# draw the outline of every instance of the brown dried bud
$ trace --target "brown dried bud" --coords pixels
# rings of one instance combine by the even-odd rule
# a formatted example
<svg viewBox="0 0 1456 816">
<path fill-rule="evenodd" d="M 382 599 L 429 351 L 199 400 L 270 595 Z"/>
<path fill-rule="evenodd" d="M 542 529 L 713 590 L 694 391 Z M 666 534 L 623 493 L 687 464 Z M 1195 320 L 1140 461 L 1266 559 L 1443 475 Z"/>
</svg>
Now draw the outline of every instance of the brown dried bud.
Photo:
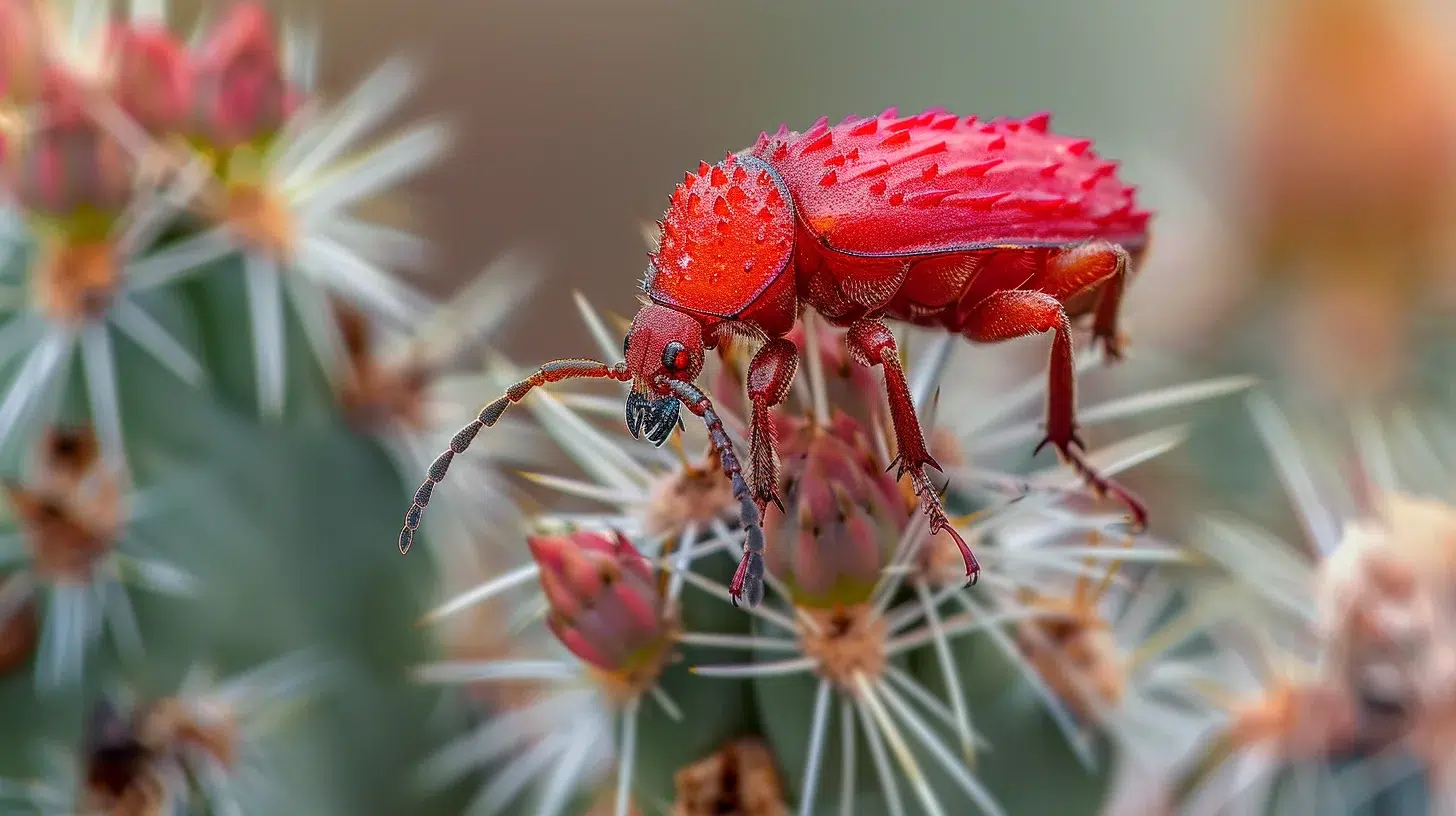
<svg viewBox="0 0 1456 816">
<path fill-rule="evenodd" d="M 77 425 L 73 426 L 52 426 L 45 431 L 41 447 L 42 478 L 57 489 L 74 489 L 89 475 L 100 462 L 99 442 L 94 431 L 90 426 Z"/>
<path fill-rule="evenodd" d="M 739 816 L 787 816 L 789 811 L 784 802 L 782 788 L 772 756 L 764 743 L 755 739 L 741 739 L 729 743 L 717 752 L 678 771 L 675 776 L 677 796 L 671 816 L 716 816 L 720 814 L 735 814 Z"/>
<path fill-rule="evenodd" d="M 4 483 L 3 488 L 19 520 L 22 534 L 31 549 L 34 569 L 45 580 L 55 583 L 84 584 L 91 582 L 93 566 L 108 552 L 119 535 L 124 516 L 122 486 L 115 476 L 101 468 L 98 460 L 87 472 L 74 471 L 78 456 L 85 456 L 84 450 L 70 451 L 53 436 L 43 448 L 39 472 L 33 484 Z M 90 436 L 82 431 L 77 438 L 85 441 Z M 62 449 L 62 458 L 56 460 L 57 447 Z"/>
<path fill-rule="evenodd" d="M 647 531 L 653 535 L 680 535 L 690 525 L 696 525 L 701 529 L 714 520 L 732 518 L 739 506 L 732 495 L 731 484 L 721 471 L 716 456 L 709 456 L 706 460 L 686 466 L 669 477 L 657 480 L 652 486 L 645 507 L 645 522 Z"/>
<path fill-rule="evenodd" d="M 377 359 L 372 345 L 373 333 L 364 314 L 347 303 L 335 301 L 334 313 L 344 346 L 346 371 L 339 384 L 339 400 L 345 414 L 357 427 L 369 430 L 379 430 L 397 424 L 410 429 L 424 429 L 426 421 L 425 391 L 431 379 L 427 371 L 410 361 L 388 366 Z"/>
<path fill-rule="evenodd" d="M 0 623 L 0 676 L 15 670 L 24 665 L 31 657 L 38 641 L 38 630 L 39 618 L 35 601 L 31 599 L 24 602 L 20 608 Z M 4 579 L 0 577 L 0 586 L 3 586 Z"/>
<path fill-rule="evenodd" d="M 1066 599 L 1040 596 L 1029 593 L 1025 601 L 1030 607 L 1047 611 L 1048 615 L 1018 622 L 1015 631 L 1018 646 L 1049 688 L 1070 709 L 1085 719 L 1092 719 L 1098 710 L 1117 705 L 1122 699 L 1126 681 L 1124 662 L 1110 627 L 1091 605 Z M 1095 695 L 1097 699 L 1089 701 L 1088 694 Z"/>
<path fill-rule="evenodd" d="M 103 698 L 93 705 L 83 738 L 83 782 L 81 812 L 106 814 L 110 816 L 160 816 L 166 803 L 165 788 L 157 773 L 155 751 L 141 740 L 136 730 L 136 721 L 131 713 L 119 711 L 110 701 Z"/>
</svg>

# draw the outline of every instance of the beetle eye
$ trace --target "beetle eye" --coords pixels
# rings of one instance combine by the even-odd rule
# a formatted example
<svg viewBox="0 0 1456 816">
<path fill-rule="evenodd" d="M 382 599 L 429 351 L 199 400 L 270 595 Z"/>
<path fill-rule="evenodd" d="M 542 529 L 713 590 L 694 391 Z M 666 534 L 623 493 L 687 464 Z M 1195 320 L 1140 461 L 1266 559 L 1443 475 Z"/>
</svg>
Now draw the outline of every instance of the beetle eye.
<svg viewBox="0 0 1456 816">
<path fill-rule="evenodd" d="M 628 350 L 630 346 L 630 340 L 631 336 L 630 331 L 624 336 L 623 347 L 623 358 L 625 359 L 628 354 Z"/>
<path fill-rule="evenodd" d="M 663 356 L 663 366 L 670 371 L 683 371 L 687 369 L 690 361 L 688 352 L 684 344 L 678 341 L 671 341 L 664 347 Z"/>
</svg>

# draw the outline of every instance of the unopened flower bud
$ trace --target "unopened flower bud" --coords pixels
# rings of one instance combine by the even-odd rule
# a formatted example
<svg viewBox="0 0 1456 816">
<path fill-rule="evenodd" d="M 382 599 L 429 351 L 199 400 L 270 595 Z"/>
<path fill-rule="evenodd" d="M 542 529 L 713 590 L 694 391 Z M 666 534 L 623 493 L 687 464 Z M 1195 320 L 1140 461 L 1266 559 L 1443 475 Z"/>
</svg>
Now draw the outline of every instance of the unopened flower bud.
<svg viewBox="0 0 1456 816">
<path fill-rule="evenodd" d="M 1121 703 L 1127 682 L 1126 668 L 1111 628 L 1092 605 L 1026 592 L 1023 600 L 1028 606 L 1046 612 L 1044 616 L 1019 622 L 1015 628 L 1015 638 L 1023 654 L 1050 690 L 1075 714 L 1086 719 L 1094 719 L 1097 711 Z"/>
<path fill-rule="evenodd" d="M 115 101 L 137 124 L 152 134 L 170 133 L 184 125 L 191 96 L 191 69 L 184 45 L 164 28 L 127 26 L 114 29 L 109 44 L 110 49 L 112 88 Z"/>
<path fill-rule="evenodd" d="M 827 380 L 837 380 L 847 384 L 855 397 L 862 400 L 867 404 L 877 404 L 881 397 L 881 386 L 877 377 L 869 368 L 858 363 L 850 353 L 844 330 L 835 328 L 820 320 L 816 320 L 814 335 L 818 351 L 818 357 Z M 805 355 L 810 351 L 804 322 L 799 321 L 787 336 Z"/>
<path fill-rule="evenodd" d="M 1339 546 L 1322 562 L 1318 577 L 1321 631 L 1338 670 L 1364 701 L 1373 701 L 1386 709 L 1420 717 L 1418 712 L 1446 705 L 1456 680 L 1456 630 L 1448 622 L 1451 599 L 1456 596 L 1456 511 L 1442 502 L 1391 494 L 1381 500 L 1376 518 L 1348 525 Z"/>
<path fill-rule="evenodd" d="M 806 608 L 848 607 L 868 601 L 908 519 L 893 478 L 878 465 L 862 427 L 850 416 L 837 411 L 827 428 L 798 419 L 781 419 L 782 498 L 787 512 L 767 514 L 766 533 L 772 540 L 767 552 L 769 568 L 789 584 L 795 605 Z"/>
<path fill-rule="evenodd" d="M 271 15 L 260 3 L 238 3 L 223 19 L 200 49 L 193 64 L 193 123 L 199 135 L 216 147 L 228 148 L 265 139 L 277 133 L 285 122 L 295 97 L 285 79 Z"/>
<path fill-rule="evenodd" d="M 44 60 L 43 55 L 44 40 L 36 0 L 0 0 L 0 105 L 27 106 L 33 103 L 41 92 Z"/>
<path fill-rule="evenodd" d="M 132 191 L 131 160 L 121 145 L 88 111 L 82 82 L 57 68 L 46 74 L 45 91 L 37 108 L 33 126 L 6 154 L 17 199 L 29 213 L 51 219 L 69 219 L 64 230 L 73 237 L 99 238 L 109 231 L 109 223 L 127 207 Z"/>
<path fill-rule="evenodd" d="M 540 581 L 550 607 L 548 626 L 562 643 L 579 658 L 606 673 L 625 678 L 655 676 L 672 643 L 669 619 L 651 565 L 621 533 L 577 531 L 561 535 L 540 535 L 529 538 L 531 552 L 540 569 Z"/>
</svg>

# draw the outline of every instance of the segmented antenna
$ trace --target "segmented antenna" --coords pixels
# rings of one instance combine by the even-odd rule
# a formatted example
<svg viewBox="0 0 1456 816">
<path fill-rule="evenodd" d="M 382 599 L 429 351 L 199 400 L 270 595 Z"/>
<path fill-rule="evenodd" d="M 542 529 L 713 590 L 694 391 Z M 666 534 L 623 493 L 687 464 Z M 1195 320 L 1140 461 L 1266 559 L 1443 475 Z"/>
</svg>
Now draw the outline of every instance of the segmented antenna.
<svg viewBox="0 0 1456 816">
<path fill-rule="evenodd" d="M 668 386 L 688 410 L 703 419 L 712 445 L 718 454 L 723 472 L 729 477 L 734 497 L 739 501 L 741 522 L 745 533 L 745 542 L 742 558 L 730 585 L 730 595 L 735 605 L 743 597 L 751 608 L 762 602 L 764 594 L 764 538 L 758 506 L 742 474 L 742 470 L 731 441 L 708 397 L 692 383 L 668 379 Z"/>
<path fill-rule="evenodd" d="M 534 388 L 571 379 L 609 379 L 625 382 L 631 381 L 632 376 L 625 361 L 611 366 L 591 359 L 563 359 L 546 363 L 525 379 L 513 385 L 498 399 L 484 406 L 474 420 L 459 430 L 452 438 L 447 449 L 438 456 L 429 467 L 427 477 L 415 493 L 411 508 L 407 511 L 398 541 L 400 552 L 407 555 L 424 512 L 430 501 L 434 487 L 444 480 L 454 456 L 465 452 L 483 427 L 492 427 L 512 404 L 519 402 Z"/>
</svg>

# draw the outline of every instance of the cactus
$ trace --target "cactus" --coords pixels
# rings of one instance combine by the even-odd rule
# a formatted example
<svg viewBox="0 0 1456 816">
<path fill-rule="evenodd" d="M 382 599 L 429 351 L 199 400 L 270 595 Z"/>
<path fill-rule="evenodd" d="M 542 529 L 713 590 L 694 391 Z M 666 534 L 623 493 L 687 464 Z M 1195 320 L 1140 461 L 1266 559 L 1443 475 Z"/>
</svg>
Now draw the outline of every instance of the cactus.
<svg viewBox="0 0 1456 816">
<path fill-rule="evenodd" d="M 370 143 L 418 79 L 410 64 L 393 60 L 336 103 L 313 88 L 312 36 L 276 22 L 260 4 L 231 3 L 188 40 L 168 28 L 165 4 L 2 0 L 0 74 L 0 264 L 6 295 L 0 331 L 0 465 L 5 491 L 0 551 L 0 813 L 414 813 L 423 804 L 408 776 L 440 738 L 438 701 L 409 683 L 408 667 L 427 658 L 433 643 L 412 625 L 438 575 L 472 562 L 471 536 L 495 523 L 492 511 L 442 490 L 440 501 L 460 530 L 404 563 L 389 545 L 404 470 L 415 470 L 478 387 L 462 356 L 506 316 L 528 280 L 524 256 L 510 255 L 452 302 L 438 305 L 395 277 L 425 249 L 421 240 L 396 227 L 364 220 L 356 208 L 442 157 L 449 129 L 431 122 Z M 465 492 L 498 485 L 491 460 L 483 456 L 458 487 Z"/>
<path fill-rule="evenodd" d="M 626 813 L 631 801 L 644 810 L 701 813 L 705 770 L 754 762 L 756 782 L 723 781 L 715 794 L 760 813 L 922 813 L 1097 812 L 1116 748 L 1153 757 L 1166 748 L 1147 738 L 1147 721 L 1182 717 L 1146 682 L 1167 655 L 1223 610 L 1191 610 L 1166 624 L 1183 578 L 1158 579 L 1165 568 L 1201 571 L 1182 550 L 1146 537 L 1126 542 L 1119 516 L 1090 504 L 1069 467 L 1016 476 L 979 468 L 960 452 L 1035 430 L 995 425 L 1036 393 L 1027 387 L 992 409 L 988 423 L 962 425 L 933 410 L 937 459 L 948 464 L 956 504 L 981 508 L 957 521 L 990 566 L 981 587 L 965 590 L 958 552 L 928 534 L 913 495 L 885 473 L 893 440 L 879 386 L 849 360 L 842 333 L 809 320 L 793 336 L 807 350 L 807 388 L 773 416 L 782 447 L 781 491 L 786 511 L 766 524 L 771 600 L 748 611 L 729 606 L 726 584 L 743 538 L 725 478 L 681 433 L 658 452 L 605 429 L 602 420 L 620 422 L 620 400 L 582 393 L 539 391 L 522 403 L 581 470 L 581 476 L 523 472 L 538 487 L 598 505 L 597 512 L 559 511 L 553 501 L 527 517 L 533 560 L 441 603 L 425 620 L 438 623 L 481 605 L 537 610 L 548 626 L 522 633 L 489 660 L 456 660 L 421 666 L 419 680 L 471 689 L 524 680 L 535 693 L 508 714 L 527 726 L 488 721 L 441 750 L 430 766 L 431 781 L 441 785 L 475 769 L 483 773 L 478 812 L 570 813 L 563 789 L 608 791 L 607 812 Z M 1089 424 L 1232 393 L 1250 385 L 1236 378 L 1178 386 L 1088 407 Z M 1090 454 L 1099 466 L 1116 473 L 1177 446 L 1184 432 L 1173 426 L 1123 440 Z M 744 404 L 741 350 L 731 348 L 711 376 L 720 413 L 735 425 Z M 933 408 L 948 349 L 934 345 L 908 363 L 917 401 Z M 578 295 L 578 306 L 605 356 L 616 350 L 605 319 Z M 500 358 L 492 367 L 503 388 L 522 372 Z M 1131 564 L 1143 579 L 1122 581 L 1118 564 Z M 644 582 L 648 564 L 656 564 L 657 591 Z M 1056 787 L 1028 784 L 1032 778 L 1057 778 Z M 616 755 L 615 774 L 597 755 Z"/>
</svg>

